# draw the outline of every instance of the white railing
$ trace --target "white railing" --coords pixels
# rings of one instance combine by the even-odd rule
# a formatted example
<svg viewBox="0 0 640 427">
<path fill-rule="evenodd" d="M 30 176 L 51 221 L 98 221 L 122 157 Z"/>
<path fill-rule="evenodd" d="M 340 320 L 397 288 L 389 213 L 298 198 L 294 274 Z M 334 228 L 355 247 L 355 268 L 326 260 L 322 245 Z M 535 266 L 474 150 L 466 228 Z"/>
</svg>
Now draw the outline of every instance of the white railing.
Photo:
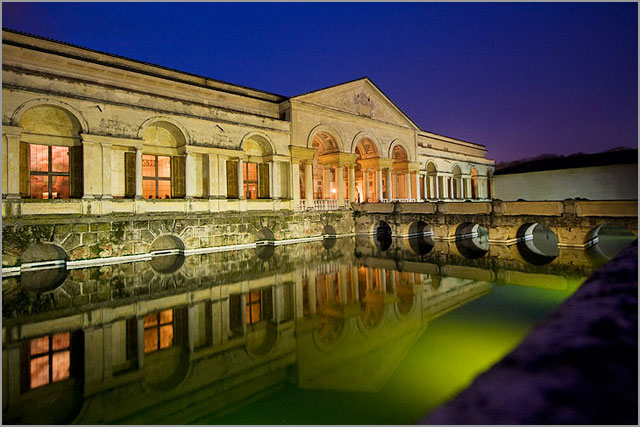
<svg viewBox="0 0 640 427">
<path fill-rule="evenodd" d="M 338 200 L 334 199 L 321 199 L 319 200 L 314 200 L 314 209 L 317 210 L 338 210 Z"/>
<path fill-rule="evenodd" d="M 302 199 L 300 200 L 299 201 L 299 207 L 301 211 L 305 211 L 307 206 L 306 199 Z"/>
</svg>

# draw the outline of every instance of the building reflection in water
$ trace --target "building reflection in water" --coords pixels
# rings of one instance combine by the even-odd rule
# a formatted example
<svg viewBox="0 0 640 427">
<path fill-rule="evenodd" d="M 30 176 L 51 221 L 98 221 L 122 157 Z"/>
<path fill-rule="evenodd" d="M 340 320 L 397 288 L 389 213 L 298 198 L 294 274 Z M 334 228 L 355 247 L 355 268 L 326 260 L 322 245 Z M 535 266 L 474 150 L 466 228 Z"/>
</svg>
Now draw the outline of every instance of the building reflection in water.
<svg viewBox="0 0 640 427">
<path fill-rule="evenodd" d="M 384 249 L 374 243 L 353 256 L 353 240 L 335 238 L 328 247 L 318 242 L 301 247 L 276 247 L 277 262 L 263 262 L 255 251 L 177 259 L 155 259 L 150 263 L 137 263 L 74 273 L 53 295 L 54 306 L 34 316 L 12 310 L 12 296 L 21 285 L 7 281 L 3 329 L 3 415 L 6 422 L 33 423 L 187 423 L 237 404 L 291 380 L 300 388 L 376 392 L 433 319 L 489 293 L 500 277 L 519 277 L 471 266 L 440 265 L 424 257 L 440 257 L 432 251 L 417 253 L 401 241 Z M 56 308 L 57 292 L 71 293 L 76 286 L 72 276 L 89 277 L 105 273 L 105 284 L 112 290 L 110 301 L 91 298 L 72 310 Z M 171 277 L 172 284 L 156 294 L 143 292 L 145 283 L 154 283 L 161 278 Z M 172 415 L 148 410 L 165 406 Z M 260 263 L 255 272 L 247 266 Z M 221 271 L 230 265 L 237 270 Z M 88 290 L 93 282 L 85 281 Z"/>
</svg>

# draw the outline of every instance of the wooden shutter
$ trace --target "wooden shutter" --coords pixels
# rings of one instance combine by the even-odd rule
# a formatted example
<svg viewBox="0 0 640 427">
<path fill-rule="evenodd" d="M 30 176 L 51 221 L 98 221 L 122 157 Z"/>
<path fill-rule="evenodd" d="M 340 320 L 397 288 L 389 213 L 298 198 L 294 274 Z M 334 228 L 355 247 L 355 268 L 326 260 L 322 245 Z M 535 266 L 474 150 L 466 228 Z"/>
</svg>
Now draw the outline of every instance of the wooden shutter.
<svg viewBox="0 0 640 427">
<path fill-rule="evenodd" d="M 19 158 L 19 172 L 20 176 L 19 187 L 20 196 L 28 198 L 30 194 L 30 145 L 24 142 L 20 142 L 19 151 L 20 149 Z"/>
<path fill-rule="evenodd" d="M 227 198 L 238 198 L 238 165 L 237 161 L 233 160 L 227 160 Z"/>
<path fill-rule="evenodd" d="M 74 146 L 70 147 L 70 198 L 81 198 L 83 195 L 83 150 L 81 145 L 79 146 Z"/>
<path fill-rule="evenodd" d="M 126 360 L 136 360 L 138 356 L 138 347 L 137 318 L 134 317 L 127 320 L 126 323 Z"/>
<path fill-rule="evenodd" d="M 171 171 L 172 193 L 172 198 L 183 198 L 186 196 L 185 175 L 185 157 L 181 156 L 173 156 L 171 159 Z"/>
<path fill-rule="evenodd" d="M 269 287 L 261 291 L 262 318 L 262 320 L 273 320 L 273 288 Z"/>
<path fill-rule="evenodd" d="M 259 172 L 259 185 L 258 198 L 269 198 L 269 165 L 265 163 L 258 164 Z"/>
<path fill-rule="evenodd" d="M 243 325 L 244 319 L 242 319 L 241 300 L 240 295 L 236 294 L 229 295 L 229 331 L 231 334 L 238 333 L 242 333 L 243 329 Z"/>
<path fill-rule="evenodd" d="M 136 152 L 125 152 L 125 197 L 133 198 L 135 196 L 136 178 Z"/>
<path fill-rule="evenodd" d="M 188 317 L 187 306 L 174 309 L 174 344 L 184 344 L 188 343 Z"/>
</svg>

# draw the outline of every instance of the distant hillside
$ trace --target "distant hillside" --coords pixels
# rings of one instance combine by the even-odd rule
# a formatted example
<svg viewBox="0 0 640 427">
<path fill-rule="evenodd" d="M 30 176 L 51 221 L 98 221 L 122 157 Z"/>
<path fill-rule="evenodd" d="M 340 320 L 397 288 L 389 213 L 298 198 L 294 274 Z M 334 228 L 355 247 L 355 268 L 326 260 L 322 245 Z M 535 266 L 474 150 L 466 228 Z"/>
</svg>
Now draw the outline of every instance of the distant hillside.
<svg viewBox="0 0 640 427">
<path fill-rule="evenodd" d="M 497 171 L 508 168 L 525 163 L 537 161 L 547 160 L 577 156 L 581 156 L 588 155 L 588 153 L 579 152 L 566 156 L 550 153 L 545 153 L 534 157 L 530 157 L 524 158 L 508 161 L 504 161 L 496 163 L 495 170 Z M 602 152 L 600 153 L 605 153 L 619 151 L 632 150 L 628 147 L 620 146 Z M 596 154 L 601 154 L 599 153 L 593 153 Z"/>
</svg>

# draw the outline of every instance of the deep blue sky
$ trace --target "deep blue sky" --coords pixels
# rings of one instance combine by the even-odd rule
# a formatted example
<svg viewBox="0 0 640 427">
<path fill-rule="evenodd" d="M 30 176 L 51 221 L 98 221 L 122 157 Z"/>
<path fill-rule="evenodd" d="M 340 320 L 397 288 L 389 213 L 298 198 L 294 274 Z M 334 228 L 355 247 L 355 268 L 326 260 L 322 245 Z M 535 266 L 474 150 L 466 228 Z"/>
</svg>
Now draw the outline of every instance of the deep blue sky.
<svg viewBox="0 0 640 427">
<path fill-rule="evenodd" d="M 490 156 L 498 161 L 549 153 L 596 152 L 619 146 L 638 147 L 638 12 L 636 3 L 584 3 L 479 4 L 457 3 L 363 4 L 311 3 L 295 4 L 179 3 L 3 3 L 2 26 L 286 96 L 291 96 L 368 75 L 391 99 L 423 129 L 486 145 Z"/>
</svg>

